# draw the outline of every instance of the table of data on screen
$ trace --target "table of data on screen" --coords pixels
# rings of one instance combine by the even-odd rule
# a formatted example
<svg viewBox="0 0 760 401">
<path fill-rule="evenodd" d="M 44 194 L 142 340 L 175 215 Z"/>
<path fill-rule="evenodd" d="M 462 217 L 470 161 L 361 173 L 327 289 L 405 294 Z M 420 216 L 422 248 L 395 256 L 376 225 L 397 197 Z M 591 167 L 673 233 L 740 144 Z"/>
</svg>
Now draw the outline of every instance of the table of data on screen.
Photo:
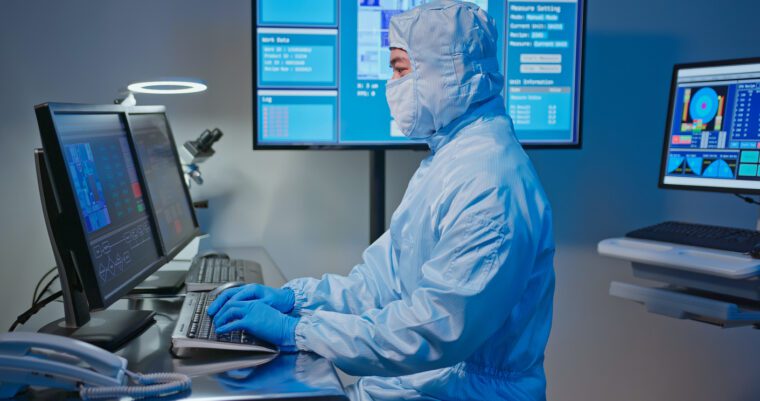
<svg viewBox="0 0 760 401">
<path fill-rule="evenodd" d="M 385 96 L 385 85 L 391 76 L 388 34 L 391 17 L 427 2 L 423 0 L 259 0 L 255 2 L 254 62 L 256 138 L 258 146 L 328 145 L 344 146 L 367 145 L 408 145 L 412 142 L 403 136 L 390 115 Z M 512 117 L 518 139 L 525 144 L 573 145 L 579 142 L 578 121 L 582 34 L 583 0 L 477 0 L 473 1 L 493 17 L 499 31 L 497 56 L 505 77 L 504 101 L 506 109 Z"/>
</svg>

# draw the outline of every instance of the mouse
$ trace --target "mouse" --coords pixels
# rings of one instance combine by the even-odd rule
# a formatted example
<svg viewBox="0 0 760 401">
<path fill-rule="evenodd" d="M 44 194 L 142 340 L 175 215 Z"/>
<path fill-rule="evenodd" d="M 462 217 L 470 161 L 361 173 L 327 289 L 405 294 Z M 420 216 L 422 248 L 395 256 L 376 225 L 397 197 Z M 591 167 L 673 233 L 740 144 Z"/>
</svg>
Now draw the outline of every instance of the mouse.
<svg viewBox="0 0 760 401">
<path fill-rule="evenodd" d="M 196 254 L 196 258 L 200 259 L 205 258 L 216 258 L 225 259 L 229 260 L 230 259 L 228 255 L 226 253 L 218 252 L 212 250 L 210 251 L 206 251 L 202 253 Z"/>
<path fill-rule="evenodd" d="M 216 298 L 220 293 L 228 289 L 244 285 L 245 283 L 238 281 L 231 281 L 233 282 L 228 282 L 218 286 L 211 291 L 209 293 L 209 297 L 212 299 Z"/>
<path fill-rule="evenodd" d="M 749 252 L 748 254 L 753 258 L 756 259 L 760 259 L 760 243 L 756 243 Z"/>
</svg>

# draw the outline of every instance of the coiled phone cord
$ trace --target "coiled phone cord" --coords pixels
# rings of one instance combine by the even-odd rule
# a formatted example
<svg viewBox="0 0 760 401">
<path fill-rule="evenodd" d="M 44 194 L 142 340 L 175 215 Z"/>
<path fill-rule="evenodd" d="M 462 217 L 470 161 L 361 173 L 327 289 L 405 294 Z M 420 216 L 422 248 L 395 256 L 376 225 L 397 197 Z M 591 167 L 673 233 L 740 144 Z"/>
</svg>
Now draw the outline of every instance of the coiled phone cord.
<svg viewBox="0 0 760 401">
<path fill-rule="evenodd" d="M 81 387 L 79 392 L 81 399 L 86 400 L 121 397 L 126 396 L 134 398 L 139 398 L 163 396 L 175 393 L 180 393 L 191 389 L 191 380 L 187 375 L 176 373 L 159 373 L 143 374 L 126 371 L 127 376 L 138 384 L 112 387 Z"/>
</svg>

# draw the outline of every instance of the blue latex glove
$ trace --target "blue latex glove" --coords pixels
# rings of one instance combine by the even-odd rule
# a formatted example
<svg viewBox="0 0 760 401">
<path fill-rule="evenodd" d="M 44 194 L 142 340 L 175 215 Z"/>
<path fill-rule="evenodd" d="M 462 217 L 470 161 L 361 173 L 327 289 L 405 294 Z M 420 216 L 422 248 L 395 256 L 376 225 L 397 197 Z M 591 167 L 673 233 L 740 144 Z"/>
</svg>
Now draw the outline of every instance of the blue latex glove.
<svg viewBox="0 0 760 401">
<path fill-rule="evenodd" d="M 260 339 L 276 345 L 284 352 L 293 352 L 297 351 L 295 339 L 295 329 L 300 319 L 282 313 L 265 302 L 258 300 L 252 301 L 233 301 L 226 304 L 226 310 L 216 315 L 214 319 L 217 334 L 225 334 L 237 330 L 242 330 Z"/>
<path fill-rule="evenodd" d="M 259 300 L 269 305 L 283 313 L 288 313 L 293 310 L 295 299 L 293 291 L 289 288 L 279 289 L 257 284 L 250 284 L 248 285 L 231 288 L 221 293 L 212 304 L 208 307 L 207 312 L 210 316 L 214 316 L 219 313 L 223 313 L 229 303 L 239 301 L 246 301 Z"/>
</svg>

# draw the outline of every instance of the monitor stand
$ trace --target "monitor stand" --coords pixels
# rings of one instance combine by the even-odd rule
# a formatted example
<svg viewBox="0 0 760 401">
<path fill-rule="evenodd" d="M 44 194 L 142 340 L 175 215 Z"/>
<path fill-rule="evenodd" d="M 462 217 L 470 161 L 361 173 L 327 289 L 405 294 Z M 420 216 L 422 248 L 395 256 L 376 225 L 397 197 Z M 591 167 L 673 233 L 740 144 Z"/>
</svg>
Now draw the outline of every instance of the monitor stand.
<svg viewBox="0 0 760 401">
<path fill-rule="evenodd" d="M 143 294 L 144 295 L 167 296 L 174 295 L 180 292 L 184 285 L 187 275 L 187 271 L 181 270 L 160 270 L 155 272 L 129 292 L 129 295 Z"/>
<path fill-rule="evenodd" d="M 62 218 L 42 149 L 35 149 L 35 161 L 39 190 L 45 219 L 57 265 L 63 295 L 64 317 L 43 327 L 41 332 L 66 336 L 87 342 L 110 351 L 116 350 L 144 331 L 154 322 L 154 312 L 138 310 L 107 310 L 90 313 L 89 305 L 81 282 L 71 255 L 63 245 L 66 231 L 61 222 Z"/>
<path fill-rule="evenodd" d="M 154 323 L 155 312 L 140 310 L 105 310 L 87 314 L 87 322 L 82 325 L 69 325 L 66 318 L 56 320 L 42 327 L 39 331 L 44 333 L 60 335 L 86 342 L 112 352 L 118 350 L 132 339 L 140 335 Z"/>
<path fill-rule="evenodd" d="M 386 173 L 385 150 L 379 149 L 374 150 L 370 150 L 370 244 L 374 243 L 385 231 L 385 197 Z"/>
</svg>

